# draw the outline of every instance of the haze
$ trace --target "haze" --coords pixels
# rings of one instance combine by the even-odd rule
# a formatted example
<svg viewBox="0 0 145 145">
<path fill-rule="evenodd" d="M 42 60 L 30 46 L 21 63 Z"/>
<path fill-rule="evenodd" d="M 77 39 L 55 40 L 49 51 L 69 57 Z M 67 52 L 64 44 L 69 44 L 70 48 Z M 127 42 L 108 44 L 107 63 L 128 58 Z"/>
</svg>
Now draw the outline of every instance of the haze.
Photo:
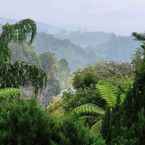
<svg viewBox="0 0 145 145">
<path fill-rule="evenodd" d="M 77 27 L 87 31 L 98 31 L 113 32 L 117 34 L 126 35 L 130 35 L 133 31 L 144 32 L 145 28 L 145 10 L 144 8 L 145 4 L 145 0 L 10 0 L 2 0 L 1 3 L 0 13 L 0 17 L 5 18 L 18 19 L 27 18 L 31 18 L 39 22 L 42 22 L 56 26 L 69 28 L 70 27 Z"/>
</svg>

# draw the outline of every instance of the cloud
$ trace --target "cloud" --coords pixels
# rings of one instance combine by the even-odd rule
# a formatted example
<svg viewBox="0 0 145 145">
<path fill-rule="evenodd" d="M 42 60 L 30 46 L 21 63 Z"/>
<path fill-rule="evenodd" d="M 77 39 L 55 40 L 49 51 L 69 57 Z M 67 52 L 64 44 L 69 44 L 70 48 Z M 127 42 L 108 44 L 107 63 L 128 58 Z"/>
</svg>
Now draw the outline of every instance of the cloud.
<svg viewBox="0 0 145 145">
<path fill-rule="evenodd" d="M 129 34 L 133 31 L 144 31 L 145 22 L 144 18 L 145 16 L 145 12 L 144 8 L 145 2 L 144 0 L 15 0 L 9 1 L 11 0 L 4 0 L 6 1 L 1 1 L 0 16 L 0 17 L 13 18 L 17 18 L 19 19 L 28 17 L 38 21 L 44 22 L 49 24 L 60 25 L 77 25 L 82 27 L 86 27 L 88 30 L 114 32 L 124 34 Z"/>
</svg>

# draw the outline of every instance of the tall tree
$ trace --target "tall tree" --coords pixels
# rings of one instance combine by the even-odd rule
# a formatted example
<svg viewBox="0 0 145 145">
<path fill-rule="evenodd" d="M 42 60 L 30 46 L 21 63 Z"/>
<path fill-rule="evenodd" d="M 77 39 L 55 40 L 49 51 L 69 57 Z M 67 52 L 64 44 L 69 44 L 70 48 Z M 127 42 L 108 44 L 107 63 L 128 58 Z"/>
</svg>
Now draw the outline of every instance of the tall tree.
<svg viewBox="0 0 145 145">
<path fill-rule="evenodd" d="M 134 127 L 134 129 L 137 139 L 138 140 L 136 144 L 140 145 L 145 143 L 144 132 L 145 134 L 145 125 L 143 125 L 141 129 L 138 125 L 138 124 L 140 121 L 140 114 L 144 115 L 141 117 L 144 118 L 145 118 L 145 83 L 145 34 L 137 33 L 133 33 L 133 35 L 137 40 L 141 42 L 141 45 L 142 53 L 140 56 L 140 60 L 141 60 L 137 67 L 136 65 L 136 73 L 134 85 L 132 89 L 128 95 L 128 96 L 125 102 L 125 119 L 128 118 L 125 122 L 127 126 L 127 127 L 132 126 Z M 128 115 L 129 117 L 129 118 L 127 117 Z"/>
<path fill-rule="evenodd" d="M 112 133 L 111 138 L 111 139 L 108 144 L 117 145 L 129 145 L 127 144 L 136 145 L 141 145 L 145 144 L 145 136 L 144 138 L 145 130 L 145 82 L 145 34 L 137 33 L 133 33 L 133 35 L 137 40 L 141 42 L 140 51 L 141 52 L 137 52 L 137 54 L 136 58 L 133 62 L 135 67 L 135 77 L 134 81 L 133 86 L 129 91 L 123 105 L 119 106 L 116 106 L 114 110 L 112 111 L 111 122 L 111 130 L 108 130 L 107 134 L 108 134 Z"/>
</svg>

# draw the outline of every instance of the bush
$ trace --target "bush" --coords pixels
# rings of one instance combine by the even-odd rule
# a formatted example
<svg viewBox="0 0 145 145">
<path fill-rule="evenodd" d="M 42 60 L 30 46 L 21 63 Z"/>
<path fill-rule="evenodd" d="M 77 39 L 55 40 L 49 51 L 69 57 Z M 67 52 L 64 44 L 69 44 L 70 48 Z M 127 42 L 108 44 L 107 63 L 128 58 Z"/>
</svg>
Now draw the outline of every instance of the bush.
<svg viewBox="0 0 145 145">
<path fill-rule="evenodd" d="M 86 68 L 86 69 L 79 71 L 75 73 L 74 74 L 73 83 L 73 87 L 76 89 L 80 89 L 80 88 L 82 89 L 90 87 L 95 87 L 96 83 L 98 82 L 98 78 L 93 70 L 89 68 Z"/>
<path fill-rule="evenodd" d="M 4 108 L 9 105 L 9 104 L 13 102 L 20 97 L 20 90 L 15 88 L 7 88 L 3 89 L 0 89 L 0 112 L 2 109 L 6 109 Z"/>
<path fill-rule="evenodd" d="M 54 120 L 51 126 L 52 136 L 53 140 L 53 144 L 58 145 L 105 145 L 105 143 L 103 139 L 101 137 L 97 136 L 90 132 L 90 130 L 88 128 L 84 127 L 83 123 L 78 121 L 76 117 L 68 115 L 70 116 L 67 116 L 67 115 L 63 118 L 60 119 L 62 120 L 54 119 Z"/>
<path fill-rule="evenodd" d="M 20 95 L 20 90 L 16 88 L 6 88 L 4 89 L 0 89 L 0 99 L 4 98 L 3 99 L 9 98 L 8 99 L 12 98 L 10 99 L 17 97 L 21 96 Z"/>
<path fill-rule="evenodd" d="M 5 106 L 4 104 L 2 108 L 1 106 L 0 117 L 0 144 L 3 145 L 75 145 L 104 145 L 104 141 L 99 137 L 97 137 L 91 133 L 90 133 L 89 129 L 85 128 L 82 123 L 77 121 L 75 117 L 71 117 L 66 115 L 65 116 L 60 118 L 55 116 L 48 115 L 48 114 L 43 108 L 39 106 L 35 100 L 27 100 L 13 99 L 13 101 L 5 101 Z"/>
<path fill-rule="evenodd" d="M 83 88 L 85 89 L 80 89 L 78 90 L 74 93 L 70 91 L 66 92 L 65 91 L 62 98 L 63 102 L 62 100 L 63 107 L 65 111 L 71 111 L 75 108 L 81 105 L 90 103 L 93 104 L 100 106 L 98 107 L 102 107 L 104 108 L 106 104 L 104 100 L 101 98 L 96 89 L 97 88 Z"/>
<path fill-rule="evenodd" d="M 12 103 L 8 103 L 7 106 L 6 104 L 0 113 L 0 144 L 3 145 L 49 145 L 50 141 L 49 137 L 50 135 L 50 130 L 48 129 L 49 119 L 45 111 L 41 108 L 37 104 L 34 100 L 16 100 Z"/>
</svg>

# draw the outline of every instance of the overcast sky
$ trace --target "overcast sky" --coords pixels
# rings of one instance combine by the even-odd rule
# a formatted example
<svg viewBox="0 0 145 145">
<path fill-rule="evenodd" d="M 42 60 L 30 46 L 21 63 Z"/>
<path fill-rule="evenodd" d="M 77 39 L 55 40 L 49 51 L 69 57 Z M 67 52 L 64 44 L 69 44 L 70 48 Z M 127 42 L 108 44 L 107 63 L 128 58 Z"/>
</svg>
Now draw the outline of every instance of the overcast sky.
<svg viewBox="0 0 145 145">
<path fill-rule="evenodd" d="M 16 19 L 28 18 L 32 18 L 35 20 L 49 24 L 61 26 L 79 26 L 85 29 L 92 31 L 97 31 L 114 32 L 118 34 L 129 35 L 133 31 L 145 31 L 145 0 L 0 0 L 0 17 Z"/>
</svg>

